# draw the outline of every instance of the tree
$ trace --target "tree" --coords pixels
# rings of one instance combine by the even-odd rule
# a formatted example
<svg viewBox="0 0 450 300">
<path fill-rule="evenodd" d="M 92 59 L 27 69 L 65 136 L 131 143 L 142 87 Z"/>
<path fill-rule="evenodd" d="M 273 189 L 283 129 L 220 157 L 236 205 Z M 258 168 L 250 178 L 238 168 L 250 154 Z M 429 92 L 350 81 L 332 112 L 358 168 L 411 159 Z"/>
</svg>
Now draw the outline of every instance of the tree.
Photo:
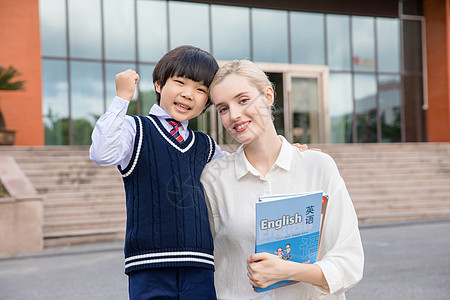
<svg viewBox="0 0 450 300">
<path fill-rule="evenodd" d="M 4 67 L 0 66 L 0 90 L 19 90 L 23 88 L 24 82 L 25 81 L 11 81 L 13 80 L 20 75 L 16 69 L 11 66 L 9 66 L 6 70 Z M 2 129 L 6 129 L 6 126 L 3 115 L 0 107 L 0 130 Z"/>
</svg>

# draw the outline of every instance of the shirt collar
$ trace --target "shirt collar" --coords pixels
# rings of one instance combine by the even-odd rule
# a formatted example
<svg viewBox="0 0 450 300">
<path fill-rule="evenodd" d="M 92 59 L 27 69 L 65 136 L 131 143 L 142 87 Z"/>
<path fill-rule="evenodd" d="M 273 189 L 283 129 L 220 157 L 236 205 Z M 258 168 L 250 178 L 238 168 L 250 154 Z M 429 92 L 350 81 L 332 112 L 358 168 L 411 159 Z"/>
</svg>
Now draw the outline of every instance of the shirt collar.
<svg viewBox="0 0 450 300">
<path fill-rule="evenodd" d="M 260 176 L 259 172 L 249 163 L 246 157 L 242 144 L 235 153 L 235 163 L 236 177 L 238 181 L 249 172 L 256 176 Z M 287 171 L 291 170 L 291 165 L 294 148 L 283 136 L 279 136 L 282 141 L 282 146 L 280 152 L 274 165 L 275 165 Z"/>
<path fill-rule="evenodd" d="M 165 110 L 158 105 L 156 104 L 154 104 L 151 109 L 150 112 L 150 114 L 154 115 L 160 119 L 173 119 Z M 187 130 L 189 121 L 187 120 L 180 122 L 184 130 Z"/>
</svg>

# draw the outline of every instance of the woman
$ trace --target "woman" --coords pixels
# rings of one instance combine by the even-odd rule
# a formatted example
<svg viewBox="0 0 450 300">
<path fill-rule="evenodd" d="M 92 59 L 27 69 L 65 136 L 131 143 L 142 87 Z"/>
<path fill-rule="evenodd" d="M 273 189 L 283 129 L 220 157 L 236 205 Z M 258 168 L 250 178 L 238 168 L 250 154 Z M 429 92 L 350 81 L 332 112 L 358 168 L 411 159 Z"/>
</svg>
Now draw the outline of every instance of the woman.
<svg viewBox="0 0 450 300">
<path fill-rule="evenodd" d="M 217 109 L 224 127 L 242 145 L 235 153 L 206 165 L 202 175 L 202 181 L 206 195 L 215 247 L 215 282 L 218 299 L 317 299 L 322 296 L 326 299 L 345 299 L 344 292 L 361 280 L 362 276 L 364 258 L 356 214 L 344 182 L 340 175 L 334 162 L 330 156 L 318 151 L 296 151 L 283 137 L 276 134 L 271 112 L 274 101 L 274 90 L 266 75 L 252 62 L 243 60 L 228 63 L 217 72 L 210 88 L 211 98 Z M 267 253 L 254 254 L 255 232 L 255 201 L 262 195 L 317 191 L 322 190 L 330 196 L 319 248 L 317 262 L 313 264 L 303 264 L 279 259 L 276 255 Z M 255 293 L 252 286 L 265 287 L 282 280 L 293 280 L 299 283 L 262 293 Z"/>
</svg>

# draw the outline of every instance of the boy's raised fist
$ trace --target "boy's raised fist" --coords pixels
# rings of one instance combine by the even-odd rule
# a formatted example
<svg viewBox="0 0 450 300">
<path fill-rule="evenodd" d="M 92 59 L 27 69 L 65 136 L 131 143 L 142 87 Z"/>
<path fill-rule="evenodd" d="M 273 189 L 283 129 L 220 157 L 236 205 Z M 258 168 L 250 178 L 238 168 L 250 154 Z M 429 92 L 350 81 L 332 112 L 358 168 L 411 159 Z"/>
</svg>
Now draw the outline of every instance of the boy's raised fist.
<svg viewBox="0 0 450 300">
<path fill-rule="evenodd" d="M 131 100 L 131 99 L 134 95 L 135 90 L 135 86 L 138 82 L 139 80 L 139 76 L 135 71 L 131 69 L 129 69 L 117 74 L 115 77 L 116 88 L 117 92 L 117 96 L 123 99 L 127 100 Z"/>
</svg>

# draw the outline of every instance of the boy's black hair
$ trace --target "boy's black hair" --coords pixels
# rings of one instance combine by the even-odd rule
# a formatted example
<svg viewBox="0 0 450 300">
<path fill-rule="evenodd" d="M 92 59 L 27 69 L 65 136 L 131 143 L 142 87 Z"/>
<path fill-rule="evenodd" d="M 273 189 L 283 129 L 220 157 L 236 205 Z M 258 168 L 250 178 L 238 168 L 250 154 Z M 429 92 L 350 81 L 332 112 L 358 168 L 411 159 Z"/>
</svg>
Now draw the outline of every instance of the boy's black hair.
<svg viewBox="0 0 450 300">
<path fill-rule="evenodd" d="M 168 79 L 174 76 L 185 77 L 197 82 L 200 82 L 209 88 L 215 74 L 219 68 L 218 64 L 214 57 L 209 53 L 201 49 L 191 46 L 180 46 L 166 53 L 159 61 L 155 67 L 153 73 L 153 83 L 158 81 L 162 89 Z M 159 106 L 160 103 L 160 93 L 156 92 L 156 101 Z M 212 103 L 209 96 L 205 109 L 211 105 Z"/>
</svg>

